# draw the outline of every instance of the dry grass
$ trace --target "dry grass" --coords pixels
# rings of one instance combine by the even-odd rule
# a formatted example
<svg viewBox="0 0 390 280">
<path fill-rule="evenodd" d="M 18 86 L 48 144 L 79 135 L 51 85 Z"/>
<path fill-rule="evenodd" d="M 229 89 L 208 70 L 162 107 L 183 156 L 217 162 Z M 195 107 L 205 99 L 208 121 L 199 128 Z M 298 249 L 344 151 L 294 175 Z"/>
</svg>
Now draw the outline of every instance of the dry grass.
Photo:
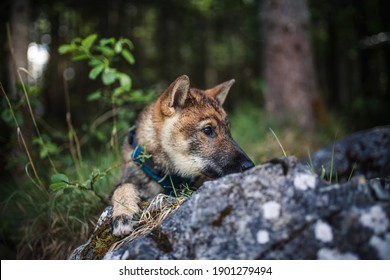
<svg viewBox="0 0 390 280">
<path fill-rule="evenodd" d="M 159 225 L 172 213 L 188 198 L 184 196 L 177 197 L 177 198 L 163 194 L 158 194 L 151 202 L 143 211 L 140 218 L 139 222 L 139 226 L 128 236 L 113 244 L 107 252 L 111 252 L 117 249 L 123 245 L 123 244 L 128 243 L 139 237 L 144 236 L 148 234 Z"/>
</svg>

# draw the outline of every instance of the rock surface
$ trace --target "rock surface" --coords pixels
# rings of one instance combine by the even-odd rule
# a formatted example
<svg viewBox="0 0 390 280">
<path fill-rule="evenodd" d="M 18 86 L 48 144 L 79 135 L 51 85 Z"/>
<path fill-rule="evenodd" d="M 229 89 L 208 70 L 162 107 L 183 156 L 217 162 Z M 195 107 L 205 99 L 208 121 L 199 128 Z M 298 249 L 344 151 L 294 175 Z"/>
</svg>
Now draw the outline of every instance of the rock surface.
<svg viewBox="0 0 390 280">
<path fill-rule="evenodd" d="M 351 176 L 362 175 L 369 179 L 378 177 L 384 179 L 390 179 L 390 126 L 385 126 L 355 133 L 341 140 L 336 141 L 335 143 L 314 153 L 311 157 L 312 166 L 317 174 L 321 174 L 323 166 L 326 172 L 325 178 L 330 178 L 330 170 L 332 170 L 333 181 L 337 178 L 338 182 L 346 182 Z M 310 161 L 308 158 L 306 162 Z M 331 164 L 333 168 L 330 168 Z"/>
<path fill-rule="evenodd" d="M 110 216 L 110 206 L 106 210 L 100 220 L 96 231 L 87 243 L 75 250 L 71 259 L 91 259 L 95 258 L 116 259 L 390 259 L 390 182 L 384 179 L 367 179 L 361 175 L 366 171 L 355 166 L 356 174 L 346 182 L 338 184 L 326 182 L 313 173 L 307 165 L 300 163 L 293 157 L 276 159 L 240 174 L 233 174 L 214 181 L 207 182 L 161 223 L 148 233 L 129 242 L 122 242 L 119 247 L 106 253 L 113 242 L 105 226 Z M 389 166 L 382 166 L 367 178 L 371 178 L 380 175 L 384 178 L 388 178 L 390 173 L 385 172 Z M 97 246 L 96 240 L 101 240 L 100 236 L 109 241 L 103 251 L 101 243 Z M 348 146 L 343 150 L 347 153 L 355 149 Z M 388 145 L 382 151 L 382 155 L 390 150 Z M 377 159 L 390 160 L 378 154 Z M 359 161 L 362 167 L 364 161 Z"/>
</svg>

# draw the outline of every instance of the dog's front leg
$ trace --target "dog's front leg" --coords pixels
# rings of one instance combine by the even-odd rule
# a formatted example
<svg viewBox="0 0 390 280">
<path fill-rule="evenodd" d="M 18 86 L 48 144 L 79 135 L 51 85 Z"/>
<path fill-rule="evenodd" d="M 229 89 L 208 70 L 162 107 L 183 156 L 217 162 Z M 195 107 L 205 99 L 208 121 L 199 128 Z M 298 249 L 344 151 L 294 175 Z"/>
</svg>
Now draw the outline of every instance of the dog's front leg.
<svg viewBox="0 0 390 280">
<path fill-rule="evenodd" d="M 116 236 L 120 236 L 129 235 L 133 230 L 135 225 L 137 225 L 137 222 L 133 220 L 134 215 L 140 212 L 139 204 L 140 200 L 136 188 L 133 184 L 125 183 L 118 186 L 115 190 L 112 196 L 113 211 L 111 223 L 111 229 L 112 233 Z"/>
</svg>

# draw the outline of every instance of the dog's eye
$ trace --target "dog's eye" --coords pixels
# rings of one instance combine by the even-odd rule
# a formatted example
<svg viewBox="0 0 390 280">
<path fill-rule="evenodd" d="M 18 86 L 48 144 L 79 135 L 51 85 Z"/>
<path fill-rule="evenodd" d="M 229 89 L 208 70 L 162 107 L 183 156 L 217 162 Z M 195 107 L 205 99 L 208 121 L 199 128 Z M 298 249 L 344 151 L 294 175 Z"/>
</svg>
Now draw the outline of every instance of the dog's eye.
<svg viewBox="0 0 390 280">
<path fill-rule="evenodd" d="M 202 130 L 205 135 L 210 136 L 210 137 L 214 135 L 214 131 L 212 127 L 211 126 L 207 126 L 202 129 Z"/>
</svg>

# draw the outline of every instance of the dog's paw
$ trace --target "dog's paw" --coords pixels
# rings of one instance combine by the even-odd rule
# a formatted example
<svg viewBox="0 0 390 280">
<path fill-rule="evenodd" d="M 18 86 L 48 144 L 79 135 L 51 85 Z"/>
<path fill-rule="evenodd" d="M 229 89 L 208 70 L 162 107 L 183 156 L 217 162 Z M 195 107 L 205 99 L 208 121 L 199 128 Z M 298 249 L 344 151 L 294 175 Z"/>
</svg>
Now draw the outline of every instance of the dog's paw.
<svg viewBox="0 0 390 280">
<path fill-rule="evenodd" d="M 116 236 L 125 236 L 130 234 L 138 224 L 138 221 L 135 221 L 131 219 L 133 218 L 127 215 L 123 214 L 118 216 L 112 217 L 112 218 L 110 222 L 110 226 L 112 234 Z"/>
</svg>

